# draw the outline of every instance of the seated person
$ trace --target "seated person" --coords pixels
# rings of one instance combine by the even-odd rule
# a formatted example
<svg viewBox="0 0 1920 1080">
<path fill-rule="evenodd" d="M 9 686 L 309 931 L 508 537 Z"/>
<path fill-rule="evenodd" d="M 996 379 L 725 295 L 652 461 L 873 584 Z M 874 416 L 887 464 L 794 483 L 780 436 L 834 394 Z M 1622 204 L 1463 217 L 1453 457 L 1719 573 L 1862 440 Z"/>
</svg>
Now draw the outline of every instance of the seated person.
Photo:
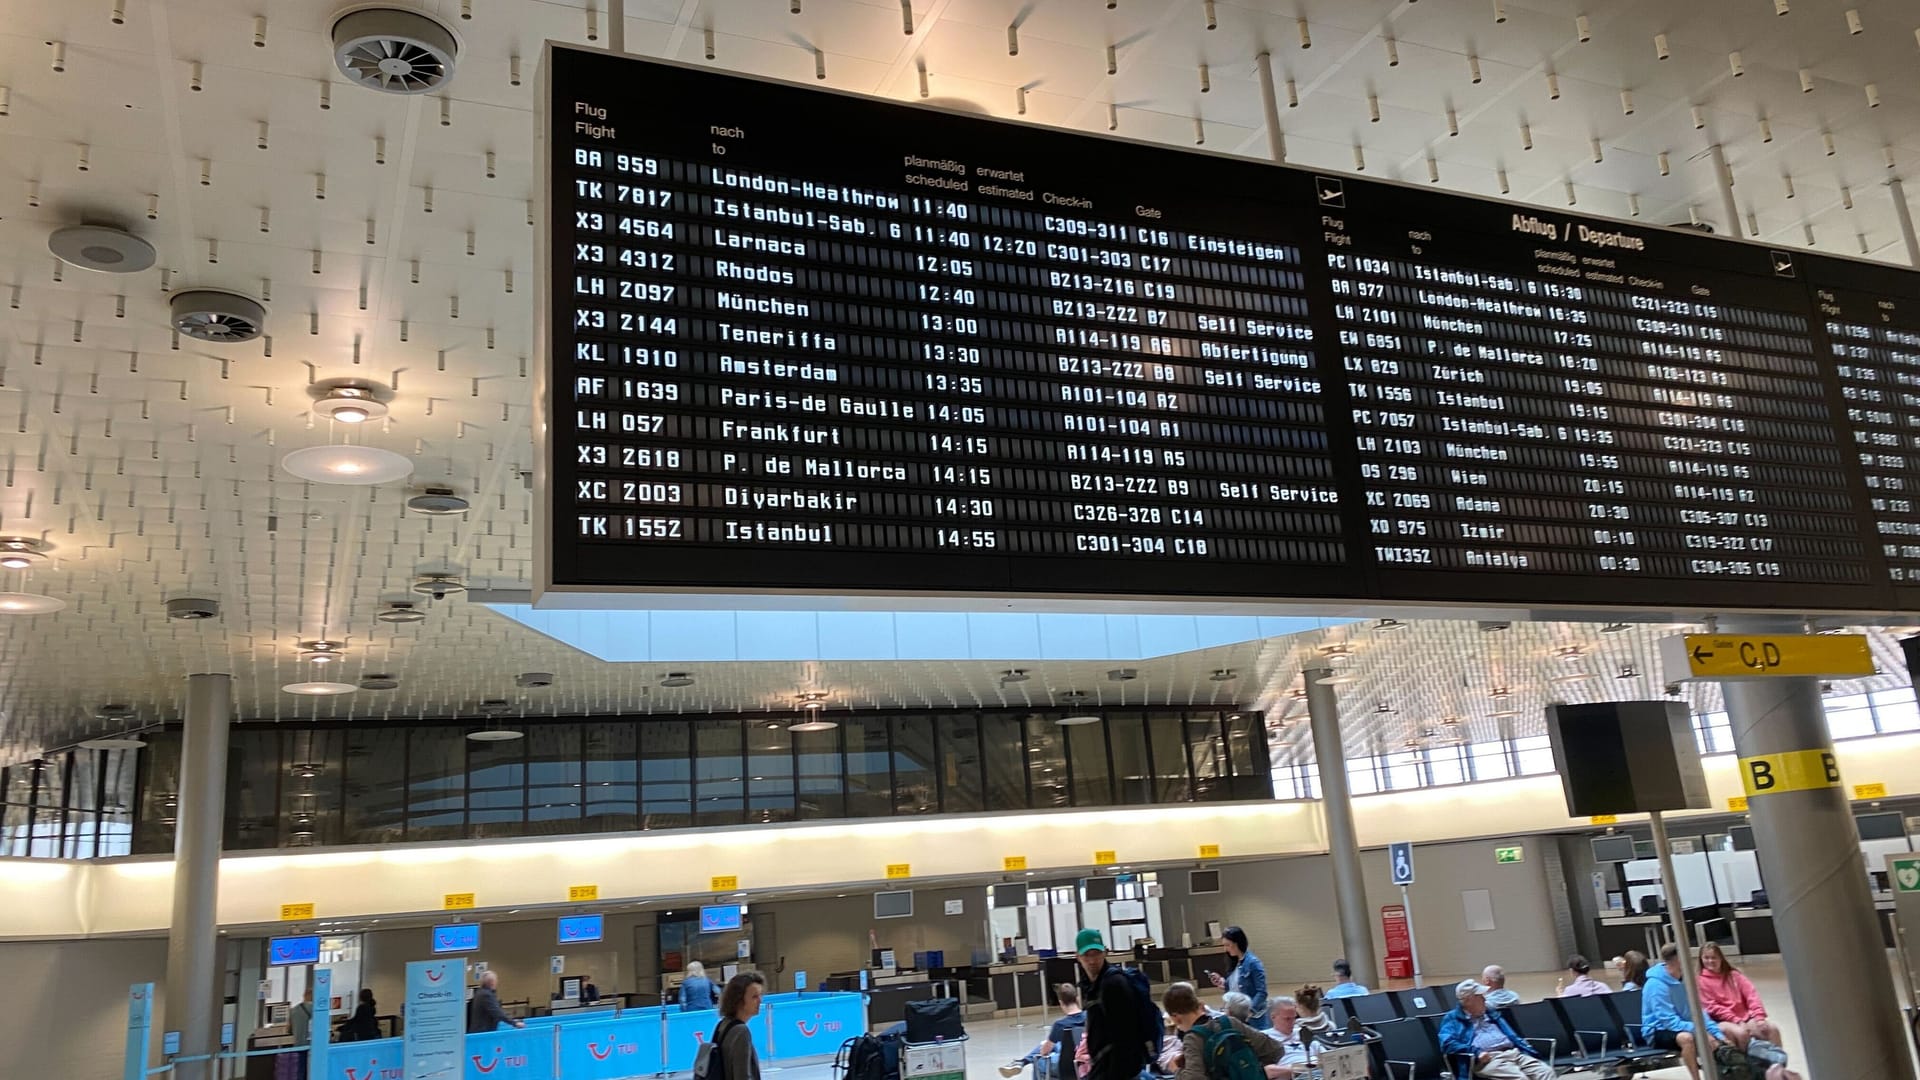
<svg viewBox="0 0 1920 1080">
<path fill-rule="evenodd" d="M 1507 976 L 1503 968 L 1498 965 L 1489 965 L 1483 969 L 1480 981 L 1487 986 L 1486 1002 L 1489 1007 L 1496 1009 L 1504 1009 L 1518 1003 L 1520 995 L 1506 987 Z"/>
<path fill-rule="evenodd" d="M 595 984 L 593 975 L 589 974 L 584 976 L 581 988 L 580 997 L 581 1004 L 590 1004 L 599 1002 L 602 998 L 599 989 Z"/>
<path fill-rule="evenodd" d="M 1371 992 L 1366 986 L 1354 981 L 1351 965 L 1344 959 L 1336 959 L 1332 964 L 1332 970 L 1336 977 L 1335 984 L 1324 992 L 1324 998 L 1329 1000 L 1342 998 L 1368 996 Z"/>
<path fill-rule="evenodd" d="M 1622 973 L 1622 991 L 1642 990 L 1646 984 L 1649 967 L 1647 957 L 1637 950 L 1628 950 L 1615 962 Z"/>
<path fill-rule="evenodd" d="M 1229 1016 L 1212 1016 L 1201 1002 L 1192 983 L 1178 982 L 1170 986 L 1163 997 L 1163 1007 L 1180 1038 L 1181 1051 L 1173 1063 L 1177 1066 L 1177 1080 L 1209 1080 L 1207 1057 L 1208 1028 L 1213 1025 L 1230 1025 L 1256 1057 L 1271 1080 L 1276 1080 L 1281 1075 L 1273 1071 L 1284 1057 L 1281 1043 Z M 1291 1071 L 1283 1075 L 1291 1078 Z"/>
<path fill-rule="evenodd" d="M 1574 976 L 1571 983 L 1562 980 L 1557 987 L 1557 997 L 1594 996 L 1611 993 L 1611 988 L 1604 983 L 1590 976 L 1591 965 L 1583 956 L 1576 954 L 1568 959 L 1566 970 Z"/>
<path fill-rule="evenodd" d="M 1316 985 L 1308 984 L 1297 989 L 1293 997 L 1297 1014 L 1295 1029 L 1302 1044 L 1309 1045 L 1316 1040 L 1326 1044 L 1336 1041 L 1336 1026 L 1330 1013 L 1322 1007 L 1326 992 Z"/>
<path fill-rule="evenodd" d="M 1719 945 L 1709 942 L 1700 948 L 1699 990 L 1704 1012 L 1709 1018 L 1722 1024 L 1739 1024 L 1752 1035 L 1779 1046 L 1780 1036 L 1777 1027 L 1770 1022 L 1757 991 L 1749 979 L 1728 960 Z"/>
<path fill-rule="evenodd" d="M 1045 1038 L 1025 1056 L 998 1067 L 1001 1075 L 1008 1078 L 1019 1076 L 1029 1063 L 1034 1066 L 1034 1080 L 1050 1080 L 1054 1075 L 1055 1055 L 1070 1037 L 1077 1044 L 1084 1029 L 1086 1017 L 1081 1007 L 1078 988 L 1074 984 L 1062 983 L 1054 988 L 1062 1015 L 1054 1022 Z"/>
<path fill-rule="evenodd" d="M 1651 967 L 1647 972 L 1642 994 L 1642 1026 L 1646 1036 L 1654 1047 L 1680 1054 L 1692 1080 L 1700 1079 L 1696 1031 L 1690 1017 L 1691 1010 L 1684 987 L 1679 947 L 1670 941 L 1660 951 L 1661 964 Z M 1737 1046 L 1745 1043 L 1745 1030 L 1737 1025 L 1721 1025 L 1710 1018 L 1706 1021 L 1708 1053 L 1719 1043 L 1728 1042 Z"/>
<path fill-rule="evenodd" d="M 1461 982 L 1455 988 L 1458 1005 L 1444 1016 L 1439 1028 L 1439 1043 L 1455 1077 L 1464 1080 L 1469 1076 L 1486 1080 L 1553 1080 L 1556 1072 L 1512 1028 L 1502 1016 L 1489 1007 L 1487 996 L 1490 988 L 1470 978 Z"/>
<path fill-rule="evenodd" d="M 1278 995 L 1270 998 L 1270 1016 L 1273 1026 L 1264 1032 L 1279 1042 L 1282 1048 L 1282 1056 L 1279 1063 L 1266 1069 L 1269 1080 L 1292 1080 L 1293 1076 L 1308 1076 L 1308 1052 L 1303 1039 L 1298 1004 L 1292 996 Z"/>
</svg>

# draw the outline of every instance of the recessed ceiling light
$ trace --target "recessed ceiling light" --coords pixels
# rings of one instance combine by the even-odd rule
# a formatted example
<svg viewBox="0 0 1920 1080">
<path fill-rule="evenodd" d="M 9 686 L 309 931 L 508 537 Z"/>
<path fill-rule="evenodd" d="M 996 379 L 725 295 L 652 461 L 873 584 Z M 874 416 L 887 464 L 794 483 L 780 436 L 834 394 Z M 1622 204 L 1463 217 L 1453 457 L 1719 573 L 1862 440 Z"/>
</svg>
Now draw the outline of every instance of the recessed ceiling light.
<svg viewBox="0 0 1920 1080">
<path fill-rule="evenodd" d="M 1080 715 L 1063 716 L 1055 721 L 1058 726 L 1082 726 L 1100 723 L 1102 719 L 1099 715 L 1084 714 Z"/>
<path fill-rule="evenodd" d="M 65 600 L 38 594 L 7 592 L 0 594 L 0 614 L 15 615 L 33 615 L 57 612 L 67 607 Z"/>
<path fill-rule="evenodd" d="M 282 690 L 287 693 L 305 696 L 328 696 L 354 693 L 358 688 L 353 684 L 334 682 L 298 682 L 283 685 Z"/>
<path fill-rule="evenodd" d="M 304 448 L 287 454 L 281 461 L 282 468 L 295 477 L 317 483 L 349 485 L 375 485 L 399 480 L 413 473 L 413 462 L 403 455 L 375 447 L 340 444 Z"/>
</svg>

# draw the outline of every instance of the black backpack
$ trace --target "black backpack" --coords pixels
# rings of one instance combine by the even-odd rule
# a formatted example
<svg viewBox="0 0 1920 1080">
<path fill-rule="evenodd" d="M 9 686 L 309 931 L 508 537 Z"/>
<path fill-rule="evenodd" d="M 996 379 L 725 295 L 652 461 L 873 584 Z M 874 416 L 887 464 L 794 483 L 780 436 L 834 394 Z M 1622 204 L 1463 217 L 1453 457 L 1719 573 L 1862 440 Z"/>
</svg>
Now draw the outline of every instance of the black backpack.
<svg viewBox="0 0 1920 1080">
<path fill-rule="evenodd" d="M 1137 968 L 1118 968 L 1135 1000 L 1140 1037 L 1147 1044 L 1147 1060 L 1150 1065 L 1156 1060 L 1166 1033 L 1166 1019 L 1153 998 L 1151 981 L 1144 971 Z"/>
<path fill-rule="evenodd" d="M 718 1024 L 709 1041 L 699 1048 L 692 1071 L 693 1080 L 726 1080 L 725 1059 L 722 1044 L 730 1031 L 730 1027 L 740 1027 L 742 1022 L 728 1016 Z M 746 1078 L 732 1078 L 732 1080 L 746 1080 Z"/>
<path fill-rule="evenodd" d="M 885 1050 L 880 1039 L 868 1034 L 862 1034 L 846 1040 L 837 1052 L 833 1067 L 834 1075 L 844 1080 L 891 1080 Z"/>
</svg>

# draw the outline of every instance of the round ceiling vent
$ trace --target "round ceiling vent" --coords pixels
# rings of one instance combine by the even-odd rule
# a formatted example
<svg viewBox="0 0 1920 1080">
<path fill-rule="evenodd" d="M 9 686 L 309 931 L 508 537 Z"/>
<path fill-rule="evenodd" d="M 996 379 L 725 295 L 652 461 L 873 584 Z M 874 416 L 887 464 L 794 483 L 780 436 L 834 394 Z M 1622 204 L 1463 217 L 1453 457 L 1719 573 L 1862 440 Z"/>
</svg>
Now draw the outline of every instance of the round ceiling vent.
<svg viewBox="0 0 1920 1080">
<path fill-rule="evenodd" d="M 418 594 L 431 596 L 435 600 L 444 599 L 447 595 L 465 592 L 467 586 L 452 574 L 435 573 L 425 575 L 413 584 L 412 591 Z"/>
<path fill-rule="evenodd" d="M 85 269 L 109 273 L 136 273 L 151 268 L 156 262 L 156 252 L 151 244 L 137 236 L 116 228 L 97 225 L 78 225 L 57 229 L 49 235 L 48 246 L 53 254 L 67 264 Z"/>
<path fill-rule="evenodd" d="M 375 7 L 350 12 L 336 20 L 332 32 L 335 60 L 340 72 L 358 85 L 381 92 L 406 95 L 426 93 L 445 84 L 453 75 L 459 45 L 451 31 L 433 18 L 408 10 Z"/>
<path fill-rule="evenodd" d="M 392 674 L 366 674 L 360 679 L 358 685 L 362 690 L 384 691 L 396 689 L 400 683 Z"/>
<path fill-rule="evenodd" d="M 375 615 L 376 620 L 388 623 L 413 623 L 423 621 L 427 618 L 427 613 L 418 609 L 412 601 L 390 601 L 386 607 Z"/>
<path fill-rule="evenodd" d="M 470 509 L 469 501 L 453 493 L 449 488 L 428 488 L 421 494 L 407 500 L 406 505 L 408 509 L 414 512 L 427 515 L 449 515 L 463 513 Z"/>
<path fill-rule="evenodd" d="M 216 600 L 200 598 L 182 597 L 167 600 L 165 606 L 167 618 L 183 621 L 195 621 L 216 618 L 220 612 L 220 603 Z"/>
<path fill-rule="evenodd" d="M 217 290 L 195 289 L 176 293 L 171 302 L 172 323 L 178 332 L 193 339 L 216 343 L 236 343 L 254 340 L 263 333 L 266 311 L 260 303 L 239 294 Z"/>
</svg>

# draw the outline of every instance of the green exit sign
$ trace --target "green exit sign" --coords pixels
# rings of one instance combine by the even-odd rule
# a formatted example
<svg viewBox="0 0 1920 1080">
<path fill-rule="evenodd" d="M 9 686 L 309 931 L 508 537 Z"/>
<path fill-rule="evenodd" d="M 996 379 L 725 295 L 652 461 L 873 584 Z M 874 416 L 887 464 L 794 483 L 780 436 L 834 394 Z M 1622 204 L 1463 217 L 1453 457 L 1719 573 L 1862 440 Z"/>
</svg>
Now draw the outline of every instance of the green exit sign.
<svg viewBox="0 0 1920 1080">
<path fill-rule="evenodd" d="M 1495 847 L 1495 858 L 1496 864 L 1516 864 L 1524 861 L 1524 848 L 1518 845 L 1510 846 Z"/>
</svg>

